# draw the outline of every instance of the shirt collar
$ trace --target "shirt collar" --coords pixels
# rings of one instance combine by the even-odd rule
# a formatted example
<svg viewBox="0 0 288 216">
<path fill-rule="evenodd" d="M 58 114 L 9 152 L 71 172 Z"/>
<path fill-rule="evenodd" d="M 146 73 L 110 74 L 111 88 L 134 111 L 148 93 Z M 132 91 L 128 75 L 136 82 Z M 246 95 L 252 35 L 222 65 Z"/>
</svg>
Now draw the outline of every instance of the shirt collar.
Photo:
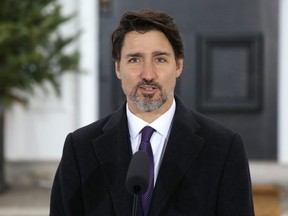
<svg viewBox="0 0 288 216">
<path fill-rule="evenodd" d="M 176 108 L 175 98 L 170 108 L 163 114 L 150 124 L 141 119 L 135 115 L 129 110 L 128 105 L 127 103 L 126 106 L 126 110 L 130 135 L 131 138 L 134 139 L 138 136 L 142 129 L 144 127 L 148 125 L 152 127 L 159 133 L 166 138 L 169 132 L 170 127 Z"/>
</svg>

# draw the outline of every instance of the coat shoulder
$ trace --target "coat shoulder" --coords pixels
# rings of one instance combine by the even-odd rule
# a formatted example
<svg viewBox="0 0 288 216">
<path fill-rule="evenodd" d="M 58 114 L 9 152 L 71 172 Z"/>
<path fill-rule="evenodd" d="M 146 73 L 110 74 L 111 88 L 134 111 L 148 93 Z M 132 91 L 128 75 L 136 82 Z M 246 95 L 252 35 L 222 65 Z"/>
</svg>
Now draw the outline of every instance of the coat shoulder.
<svg viewBox="0 0 288 216">
<path fill-rule="evenodd" d="M 224 125 L 204 115 L 194 111 L 190 111 L 192 112 L 195 119 L 200 126 L 200 127 L 203 132 L 205 131 L 213 135 L 220 135 L 222 134 L 227 136 L 235 135 L 236 132 Z"/>
<path fill-rule="evenodd" d="M 110 128 L 117 127 L 117 125 L 122 124 L 125 117 L 124 113 L 125 113 L 124 107 L 121 107 L 121 108 L 110 114 L 98 120 L 80 128 L 71 133 L 70 134 L 73 139 L 75 142 L 73 143 L 78 143 L 83 145 L 84 143 L 91 142 L 100 136 L 102 136 L 106 128 Z"/>
<path fill-rule="evenodd" d="M 176 97 L 177 111 L 176 113 L 178 122 L 182 123 L 186 126 L 191 129 L 196 130 L 199 135 L 210 136 L 234 136 L 236 133 L 232 130 L 220 123 L 198 112 L 193 110 L 186 107 L 178 97 Z"/>
</svg>

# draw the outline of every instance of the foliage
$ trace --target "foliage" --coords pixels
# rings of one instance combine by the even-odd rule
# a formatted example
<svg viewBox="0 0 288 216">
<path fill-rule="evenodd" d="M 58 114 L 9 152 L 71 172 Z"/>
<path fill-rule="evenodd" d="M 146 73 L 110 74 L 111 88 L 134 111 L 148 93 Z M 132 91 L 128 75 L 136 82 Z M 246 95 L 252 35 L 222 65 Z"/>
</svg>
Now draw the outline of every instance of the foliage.
<svg viewBox="0 0 288 216">
<path fill-rule="evenodd" d="M 0 3 L 0 101 L 5 105 L 11 105 L 14 101 L 25 102 L 25 97 L 22 92 L 32 94 L 33 90 L 36 85 L 44 87 L 44 83 L 50 83 L 58 94 L 60 94 L 60 78 L 63 73 L 68 72 L 78 72 L 78 67 L 79 53 L 75 51 L 67 53 L 64 49 L 77 38 L 78 34 L 67 37 L 62 36 L 59 31 L 59 27 L 75 16 L 63 16 L 61 12 L 61 7 L 56 0 L 1 0 Z"/>
</svg>

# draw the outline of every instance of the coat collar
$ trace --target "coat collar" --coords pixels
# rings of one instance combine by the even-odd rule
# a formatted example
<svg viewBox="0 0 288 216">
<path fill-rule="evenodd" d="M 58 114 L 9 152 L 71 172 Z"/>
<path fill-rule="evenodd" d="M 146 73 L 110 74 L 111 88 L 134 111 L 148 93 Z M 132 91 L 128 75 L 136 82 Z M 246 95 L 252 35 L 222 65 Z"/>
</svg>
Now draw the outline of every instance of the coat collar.
<svg viewBox="0 0 288 216">
<path fill-rule="evenodd" d="M 175 97 L 177 106 L 174 118 L 172 124 L 172 128 L 159 172 L 155 188 L 153 194 L 151 210 L 151 215 L 160 215 L 160 210 L 164 207 L 167 200 L 175 189 L 177 188 L 177 184 L 181 181 L 186 172 L 191 166 L 197 157 L 204 145 L 204 139 L 196 134 L 200 127 L 197 122 L 192 111 L 184 107 L 182 103 L 179 98 Z"/>
<path fill-rule="evenodd" d="M 103 127 L 103 135 L 94 140 L 94 147 L 97 158 L 100 164 L 104 167 L 103 171 L 107 181 L 110 189 L 110 193 L 115 211 L 120 215 L 130 215 L 132 207 L 133 201 L 133 197 L 127 192 L 125 184 L 126 180 L 126 176 L 131 156 L 131 146 L 129 136 L 125 106 L 123 105 L 119 110 L 115 112 Z M 129 206 L 127 209 L 127 205 Z"/>
<path fill-rule="evenodd" d="M 153 195 L 151 210 L 152 215 L 159 215 L 160 211 L 164 206 L 168 198 L 175 189 L 187 170 L 192 164 L 197 157 L 204 145 L 204 140 L 195 133 L 200 128 L 194 117 L 193 112 L 185 107 L 176 95 L 176 111 L 172 123 L 172 128 L 160 169 Z M 100 164 L 105 165 L 105 173 L 110 189 L 113 204 L 116 212 L 120 215 L 127 215 L 131 214 L 133 198 L 127 191 L 125 185 L 127 172 L 131 156 L 131 149 L 126 112 L 126 107 L 124 104 L 119 110 L 115 112 L 107 122 L 103 128 L 103 135 L 97 138 L 94 142 L 95 152 Z"/>
</svg>

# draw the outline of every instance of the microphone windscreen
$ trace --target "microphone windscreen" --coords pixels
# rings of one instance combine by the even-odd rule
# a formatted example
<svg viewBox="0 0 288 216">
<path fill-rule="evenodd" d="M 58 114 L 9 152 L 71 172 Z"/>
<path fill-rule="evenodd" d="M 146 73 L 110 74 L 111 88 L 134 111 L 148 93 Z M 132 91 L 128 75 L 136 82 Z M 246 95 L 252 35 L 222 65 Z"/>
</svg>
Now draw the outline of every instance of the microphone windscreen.
<svg viewBox="0 0 288 216">
<path fill-rule="evenodd" d="M 148 188 L 149 180 L 149 172 L 150 166 L 148 154 L 145 152 L 140 150 L 135 153 L 131 159 L 126 178 L 126 187 L 129 193 L 133 195 L 135 193 L 141 194 L 146 192 Z"/>
</svg>

